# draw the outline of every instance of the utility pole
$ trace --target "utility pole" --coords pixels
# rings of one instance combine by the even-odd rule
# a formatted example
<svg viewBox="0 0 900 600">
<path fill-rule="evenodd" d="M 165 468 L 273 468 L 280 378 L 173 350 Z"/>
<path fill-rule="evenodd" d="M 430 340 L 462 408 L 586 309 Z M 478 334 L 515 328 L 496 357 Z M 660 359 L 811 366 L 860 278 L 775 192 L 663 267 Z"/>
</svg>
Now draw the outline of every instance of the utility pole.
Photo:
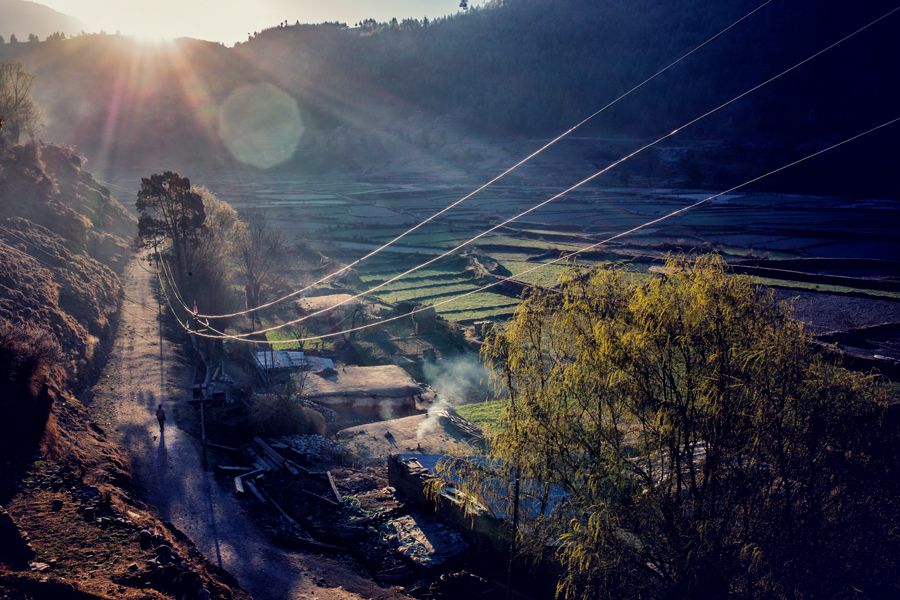
<svg viewBox="0 0 900 600">
<path fill-rule="evenodd" d="M 512 539 L 510 553 L 510 560 L 507 587 L 507 600 L 511 600 L 513 592 L 513 568 L 515 556 L 518 530 L 519 504 L 520 481 L 521 475 L 521 468 L 517 466 L 515 470 L 514 497 L 514 507 L 513 526 Z"/>
<path fill-rule="evenodd" d="M 201 438 L 203 466 L 205 472 L 207 469 L 207 455 L 205 425 L 205 412 L 204 408 L 205 402 L 203 392 L 203 383 L 200 378 L 201 358 L 199 347 L 199 328 L 198 315 L 195 301 L 195 310 L 193 319 L 195 329 L 194 333 L 195 337 L 195 348 L 197 356 L 197 368 L 195 380 L 199 382 L 198 385 L 200 404 L 201 420 L 201 426 L 202 438 Z"/>
<path fill-rule="evenodd" d="M 160 288 L 158 296 L 158 316 L 159 342 L 160 348 L 162 352 L 162 334 L 163 330 L 162 321 L 162 296 L 163 290 Z M 154 239 L 154 258 L 155 258 L 157 274 L 159 273 L 159 255 L 157 247 L 157 240 Z"/>
</svg>

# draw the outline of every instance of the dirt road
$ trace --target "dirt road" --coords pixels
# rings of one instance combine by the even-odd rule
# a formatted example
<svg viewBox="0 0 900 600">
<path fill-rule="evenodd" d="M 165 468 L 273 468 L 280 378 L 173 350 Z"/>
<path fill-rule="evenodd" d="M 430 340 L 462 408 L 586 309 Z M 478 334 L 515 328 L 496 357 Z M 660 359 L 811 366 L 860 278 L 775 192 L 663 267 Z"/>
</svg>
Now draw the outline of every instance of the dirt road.
<svg viewBox="0 0 900 600">
<path fill-rule="evenodd" d="M 199 441 L 179 429 L 173 419 L 175 405 L 187 400 L 193 373 L 193 357 L 183 355 L 183 346 L 165 339 L 180 340 L 183 334 L 176 331 L 164 332 L 160 319 L 163 309 L 156 302 L 156 272 L 148 270 L 147 261 L 132 260 L 121 280 L 126 297 L 118 337 L 110 358 L 107 378 L 97 388 L 98 396 L 106 396 L 106 405 L 111 406 L 108 428 L 116 430 L 120 442 L 130 457 L 136 486 L 146 501 L 156 506 L 162 516 L 190 537 L 207 559 L 229 571 L 256 600 L 280 600 L 302 598 L 333 600 L 369 599 L 392 600 L 407 597 L 397 590 L 383 589 L 342 562 L 321 557 L 290 552 L 273 545 L 263 531 L 244 514 L 253 507 L 250 500 L 239 500 L 215 478 L 212 470 L 203 471 Z M 154 413 L 161 403 L 169 416 L 164 435 L 160 433 Z"/>
</svg>

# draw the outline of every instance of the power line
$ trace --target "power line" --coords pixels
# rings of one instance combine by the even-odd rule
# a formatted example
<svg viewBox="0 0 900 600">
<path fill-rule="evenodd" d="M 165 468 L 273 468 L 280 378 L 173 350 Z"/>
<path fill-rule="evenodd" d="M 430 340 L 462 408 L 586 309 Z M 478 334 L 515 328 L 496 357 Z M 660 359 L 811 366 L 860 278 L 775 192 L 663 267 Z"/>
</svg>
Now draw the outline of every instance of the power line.
<svg viewBox="0 0 900 600">
<path fill-rule="evenodd" d="M 900 121 L 900 116 L 873 128 L 788 164 L 726 190 L 689 205 L 656 219 L 581 249 L 565 255 L 522 272 L 518 276 L 533 272 L 541 268 L 567 260 L 581 253 L 601 246 L 614 240 L 665 220 L 701 205 L 720 196 L 727 194 L 784 170 L 811 159 L 824 153 Z M 419 312 L 447 304 L 501 284 L 514 278 L 506 277 L 476 289 L 432 305 L 415 309 L 411 312 L 340 332 L 289 340 L 269 341 L 254 341 L 227 334 L 213 335 L 196 333 L 201 336 L 216 339 L 231 339 L 236 341 L 267 344 L 301 342 L 334 337 L 366 329 L 408 317 Z"/>
<path fill-rule="evenodd" d="M 619 96 L 598 110 L 517 163 L 467 195 L 419 223 L 399 236 L 337 271 L 328 275 L 307 287 L 257 307 L 229 314 L 217 315 L 199 314 L 204 318 L 224 318 L 238 316 L 262 309 L 273 305 L 304 292 L 315 286 L 350 269 L 387 248 L 431 221 L 442 215 L 491 185 L 541 153 L 582 126 L 589 121 L 687 58 L 730 30 L 772 2 L 774 0 L 768 0 L 689 52 L 655 73 L 644 81 Z"/>
<path fill-rule="evenodd" d="M 899 6 L 884 15 L 785 70 L 683 125 L 652 142 L 641 147 L 564 191 L 497 225 L 438 256 L 379 284 L 365 292 L 357 294 L 324 309 L 286 323 L 268 328 L 234 336 L 233 339 L 237 339 L 265 333 L 297 324 L 360 298 L 422 268 L 428 266 L 504 226 L 542 207 L 589 182 L 625 161 L 645 150 L 675 135 L 684 129 L 724 108 L 768 84 L 791 72 L 898 11 Z M 273 302 L 262 306 L 272 306 Z M 277 301 L 285 300 L 288 296 Z"/>
</svg>

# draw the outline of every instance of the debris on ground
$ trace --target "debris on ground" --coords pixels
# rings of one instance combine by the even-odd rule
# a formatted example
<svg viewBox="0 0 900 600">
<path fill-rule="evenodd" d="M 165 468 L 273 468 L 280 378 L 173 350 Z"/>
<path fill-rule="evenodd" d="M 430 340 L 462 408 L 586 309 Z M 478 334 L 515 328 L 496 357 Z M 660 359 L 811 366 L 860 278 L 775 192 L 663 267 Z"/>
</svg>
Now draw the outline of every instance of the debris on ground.
<svg viewBox="0 0 900 600">
<path fill-rule="evenodd" d="M 383 535 L 383 541 L 416 564 L 426 568 L 436 566 L 460 556 L 469 546 L 457 532 L 418 512 L 393 519 L 381 525 L 379 529 Z"/>
<path fill-rule="evenodd" d="M 307 454 L 311 460 L 318 462 L 339 462 L 346 452 L 346 449 L 344 445 L 319 435 L 292 435 L 287 437 L 286 441 L 294 451 L 303 454 Z"/>
</svg>

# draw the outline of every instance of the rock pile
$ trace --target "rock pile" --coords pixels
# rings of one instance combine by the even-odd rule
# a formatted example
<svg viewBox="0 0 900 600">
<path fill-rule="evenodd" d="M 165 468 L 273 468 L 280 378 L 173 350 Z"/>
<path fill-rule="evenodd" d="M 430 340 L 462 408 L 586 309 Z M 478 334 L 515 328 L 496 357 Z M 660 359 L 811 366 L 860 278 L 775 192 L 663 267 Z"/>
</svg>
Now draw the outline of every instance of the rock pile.
<svg viewBox="0 0 900 600">
<path fill-rule="evenodd" d="M 347 451 L 344 445 L 319 435 L 308 435 L 304 436 L 296 435 L 285 437 L 286 442 L 291 446 L 294 451 L 303 454 L 307 454 L 312 461 L 325 462 L 340 461 L 340 459 L 346 455 Z"/>
</svg>

